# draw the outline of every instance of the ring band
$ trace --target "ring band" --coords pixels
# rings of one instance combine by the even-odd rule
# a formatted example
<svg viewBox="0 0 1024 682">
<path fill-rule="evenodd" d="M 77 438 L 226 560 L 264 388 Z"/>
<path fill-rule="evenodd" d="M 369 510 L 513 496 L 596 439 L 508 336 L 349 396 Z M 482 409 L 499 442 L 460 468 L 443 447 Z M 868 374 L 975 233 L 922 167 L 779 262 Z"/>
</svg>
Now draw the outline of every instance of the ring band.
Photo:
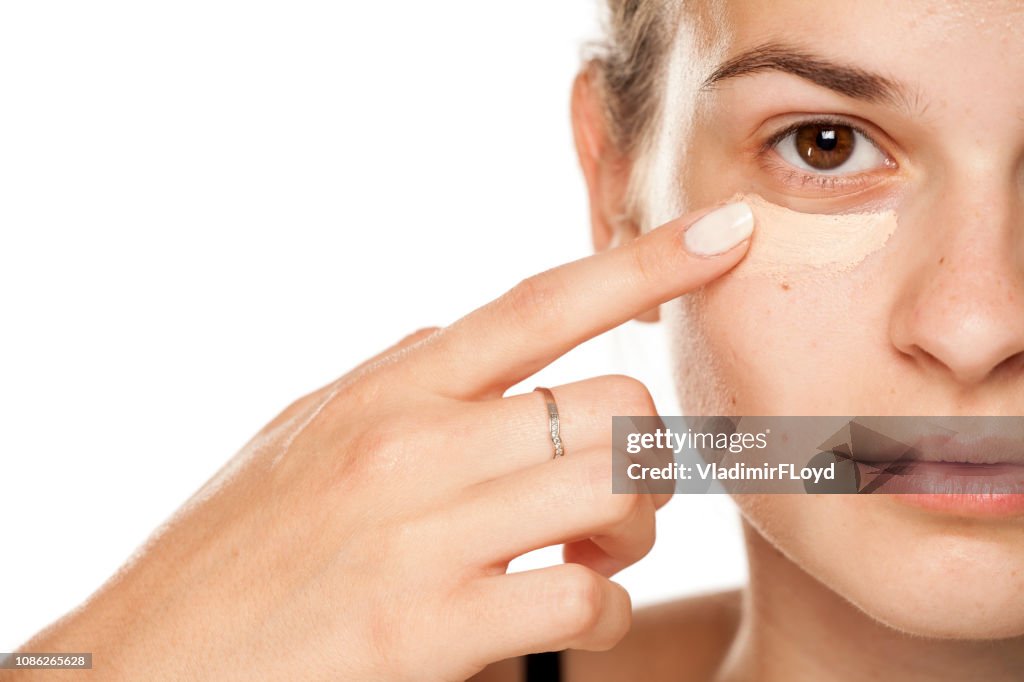
<svg viewBox="0 0 1024 682">
<path fill-rule="evenodd" d="M 550 437 L 553 445 L 554 453 L 553 458 L 564 456 L 564 449 L 560 433 L 560 418 L 556 402 L 553 394 L 551 390 L 545 387 L 537 387 L 533 390 L 541 393 L 545 398 L 548 413 Z"/>
</svg>

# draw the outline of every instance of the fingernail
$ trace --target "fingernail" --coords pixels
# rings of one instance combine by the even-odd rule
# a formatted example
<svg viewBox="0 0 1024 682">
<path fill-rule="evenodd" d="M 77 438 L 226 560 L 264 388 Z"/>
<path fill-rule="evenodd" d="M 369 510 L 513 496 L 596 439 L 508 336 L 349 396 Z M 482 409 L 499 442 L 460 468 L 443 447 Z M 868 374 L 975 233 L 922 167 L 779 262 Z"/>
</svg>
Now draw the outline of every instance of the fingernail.
<svg viewBox="0 0 1024 682">
<path fill-rule="evenodd" d="M 750 206 L 742 201 L 724 205 L 705 215 L 687 229 L 684 234 L 684 243 L 686 250 L 693 254 L 701 256 L 711 256 L 727 251 L 751 235 L 754 225 L 754 218 Z"/>
</svg>

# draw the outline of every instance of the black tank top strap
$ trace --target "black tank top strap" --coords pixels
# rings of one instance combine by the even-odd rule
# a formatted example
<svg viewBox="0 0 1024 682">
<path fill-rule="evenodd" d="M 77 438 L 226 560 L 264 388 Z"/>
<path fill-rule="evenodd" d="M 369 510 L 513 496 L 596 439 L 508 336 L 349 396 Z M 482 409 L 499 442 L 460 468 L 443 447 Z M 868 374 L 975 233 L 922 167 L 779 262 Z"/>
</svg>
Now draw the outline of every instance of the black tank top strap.
<svg viewBox="0 0 1024 682">
<path fill-rule="evenodd" d="M 561 669 L 561 651 L 529 654 L 525 656 L 525 682 L 561 682 L 562 678 Z"/>
</svg>

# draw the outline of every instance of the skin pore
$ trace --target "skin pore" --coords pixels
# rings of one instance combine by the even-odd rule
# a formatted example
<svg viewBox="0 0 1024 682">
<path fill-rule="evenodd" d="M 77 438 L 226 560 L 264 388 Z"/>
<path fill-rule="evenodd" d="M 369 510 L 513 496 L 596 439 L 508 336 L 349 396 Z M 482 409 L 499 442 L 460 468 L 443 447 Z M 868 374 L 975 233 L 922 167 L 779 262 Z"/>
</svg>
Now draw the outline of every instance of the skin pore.
<svg viewBox="0 0 1024 682">
<path fill-rule="evenodd" d="M 758 225 L 748 258 L 723 278 L 660 308 L 670 329 L 679 398 L 686 414 L 793 415 L 1003 415 L 1024 413 L 1024 255 L 1021 195 L 1024 157 L 1024 46 L 1018 38 L 1024 11 L 1018 3 L 918 0 L 902 3 L 780 0 L 776 2 L 708 2 L 686 8 L 661 81 L 663 100 L 649 138 L 634 159 L 629 185 L 624 187 L 619 161 L 588 173 L 597 246 L 629 238 L 611 217 L 617 201 L 633 202 L 634 230 L 643 231 L 699 207 L 752 196 Z M 1024 674 L 1024 518 L 985 518 L 911 508 L 894 496 L 743 496 L 735 498 L 743 516 L 751 573 L 737 632 L 721 628 L 720 668 L 699 663 L 696 680 L 1020 680 Z M 839 135 L 856 149 L 830 168 L 814 167 L 805 152 L 827 156 Z M 684 671 L 691 664 L 660 649 Z M 573 655 L 581 666 L 600 654 Z M 689 650 L 685 636 L 674 647 Z"/>
</svg>

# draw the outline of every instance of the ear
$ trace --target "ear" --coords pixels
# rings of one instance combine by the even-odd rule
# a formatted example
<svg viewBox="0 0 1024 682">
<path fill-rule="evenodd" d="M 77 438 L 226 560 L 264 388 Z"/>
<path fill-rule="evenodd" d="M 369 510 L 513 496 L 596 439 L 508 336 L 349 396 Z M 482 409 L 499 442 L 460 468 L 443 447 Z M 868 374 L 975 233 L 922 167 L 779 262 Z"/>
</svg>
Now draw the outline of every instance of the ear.
<svg viewBox="0 0 1024 682">
<path fill-rule="evenodd" d="M 626 196 L 632 164 L 631 159 L 620 151 L 611 134 L 601 89 L 598 84 L 593 64 L 587 64 L 577 75 L 573 86 L 571 103 L 572 125 L 576 150 L 588 191 L 593 245 L 597 252 L 617 246 L 637 237 L 641 231 L 626 210 Z M 660 318 L 656 308 L 636 316 L 637 320 L 653 322 Z"/>
</svg>

